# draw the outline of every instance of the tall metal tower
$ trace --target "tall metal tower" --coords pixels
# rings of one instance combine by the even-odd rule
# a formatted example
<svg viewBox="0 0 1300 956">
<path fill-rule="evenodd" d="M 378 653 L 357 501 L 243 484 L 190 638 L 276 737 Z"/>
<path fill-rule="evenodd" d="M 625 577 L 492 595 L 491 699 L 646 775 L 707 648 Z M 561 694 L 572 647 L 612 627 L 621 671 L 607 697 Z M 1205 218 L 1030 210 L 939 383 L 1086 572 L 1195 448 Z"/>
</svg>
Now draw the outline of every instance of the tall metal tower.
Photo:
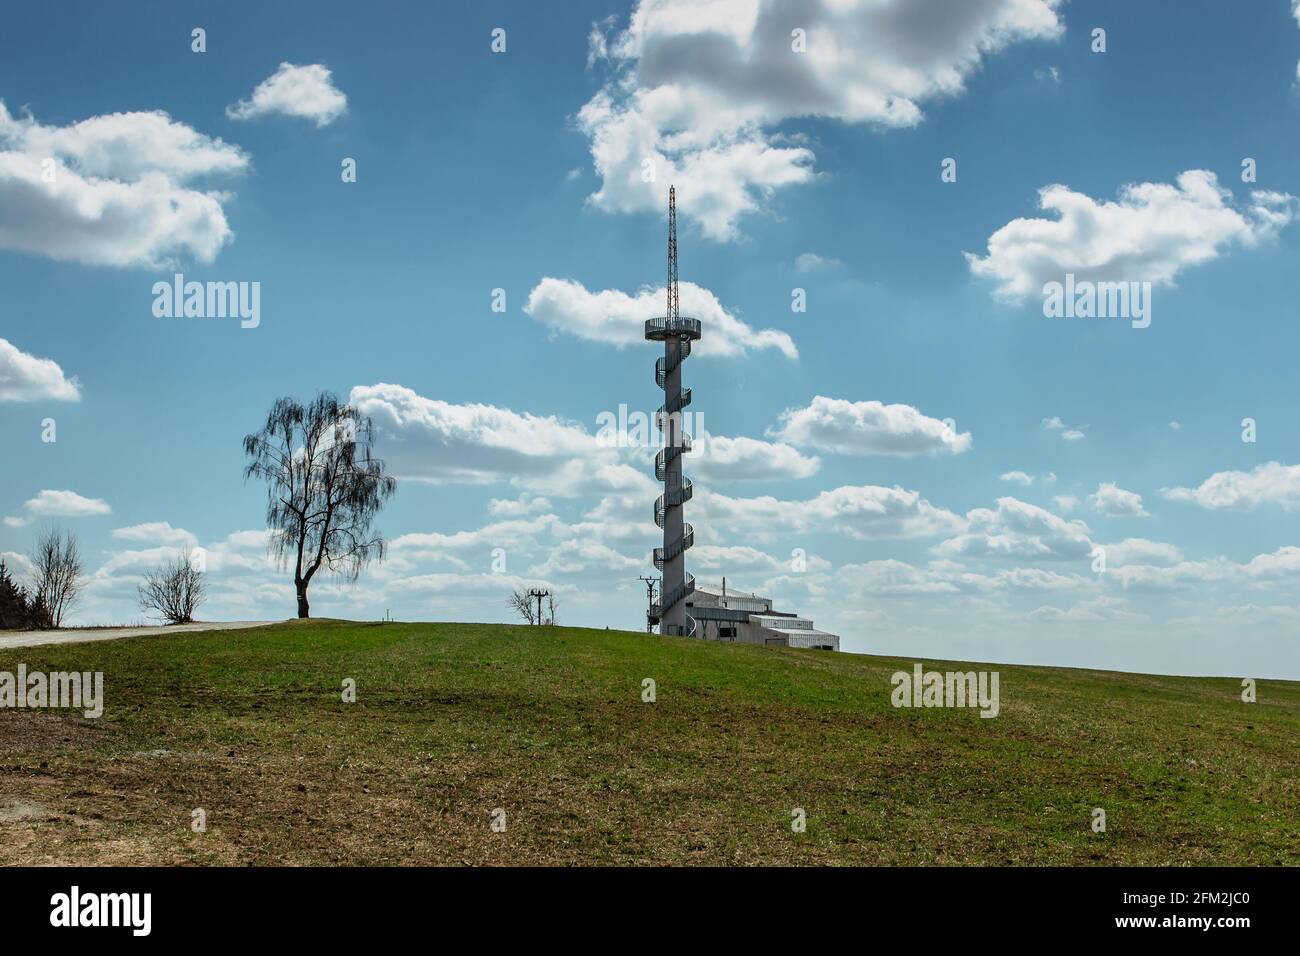
<svg viewBox="0 0 1300 956">
<path fill-rule="evenodd" d="M 697 623 L 687 612 L 684 602 L 694 589 L 694 577 L 685 571 L 684 553 L 693 545 L 693 529 L 683 519 L 683 504 L 692 497 L 692 482 L 683 476 L 681 455 L 691 450 L 691 438 L 682 428 L 682 410 L 691 403 L 691 390 L 681 388 L 681 365 L 690 354 L 691 342 L 701 337 L 701 323 L 698 319 L 681 317 L 679 313 L 675 199 L 675 188 L 669 187 L 669 214 L 667 304 L 666 316 L 645 320 L 644 339 L 664 342 L 664 356 L 656 361 L 656 382 L 665 392 L 665 402 L 656 413 L 656 424 L 664 436 L 664 443 L 655 460 L 655 475 L 666 487 L 655 503 L 655 522 L 664 532 L 663 547 L 654 549 L 653 562 L 662 575 L 659 601 L 652 604 L 648 613 L 649 625 L 659 624 L 662 634 L 693 635 Z"/>
</svg>

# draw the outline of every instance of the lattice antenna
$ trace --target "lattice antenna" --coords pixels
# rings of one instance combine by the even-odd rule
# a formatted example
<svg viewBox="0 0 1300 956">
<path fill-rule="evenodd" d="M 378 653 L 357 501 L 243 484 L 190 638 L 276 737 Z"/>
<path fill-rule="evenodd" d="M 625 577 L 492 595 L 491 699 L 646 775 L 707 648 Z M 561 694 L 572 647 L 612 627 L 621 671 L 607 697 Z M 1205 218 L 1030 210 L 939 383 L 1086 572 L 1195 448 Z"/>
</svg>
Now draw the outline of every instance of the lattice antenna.
<svg viewBox="0 0 1300 956">
<path fill-rule="evenodd" d="M 670 185 L 669 202 L 668 274 L 667 285 L 667 303 L 666 316 L 669 322 L 669 328 L 673 328 L 673 324 L 679 317 L 678 280 L 678 264 L 676 230 L 675 195 L 675 187 Z"/>
</svg>

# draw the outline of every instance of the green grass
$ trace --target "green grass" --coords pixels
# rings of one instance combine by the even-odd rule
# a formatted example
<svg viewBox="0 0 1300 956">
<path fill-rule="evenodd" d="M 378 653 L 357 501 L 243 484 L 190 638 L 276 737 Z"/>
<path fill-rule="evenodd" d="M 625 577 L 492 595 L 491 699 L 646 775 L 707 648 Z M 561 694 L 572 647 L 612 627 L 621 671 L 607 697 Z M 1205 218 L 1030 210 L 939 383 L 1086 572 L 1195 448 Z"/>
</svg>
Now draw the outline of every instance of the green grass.
<svg viewBox="0 0 1300 956">
<path fill-rule="evenodd" d="M 264 628 L 0 651 L 0 670 L 103 670 L 107 702 L 103 719 L 0 710 L 0 833 L 8 863 L 435 864 L 1296 864 L 1300 854 L 1300 683 L 1261 680 L 1256 704 L 1242 703 L 1239 678 L 1184 678 L 999 665 L 1001 714 L 986 720 L 969 710 L 902 710 L 890 706 L 890 675 L 913 661 L 754 647 L 597 630 L 462 624 L 362 624 L 318 621 Z M 207 810 L 207 833 L 190 832 L 193 808 Z M 356 679 L 358 702 L 341 702 L 343 678 Z M 791 832 L 791 810 L 807 810 L 807 832 Z M 1094 806 L 1107 811 L 1106 833 L 1089 828 Z M 641 702 L 644 677 L 657 681 L 657 702 Z M 492 832 L 491 812 L 506 809 L 507 832 Z"/>
</svg>

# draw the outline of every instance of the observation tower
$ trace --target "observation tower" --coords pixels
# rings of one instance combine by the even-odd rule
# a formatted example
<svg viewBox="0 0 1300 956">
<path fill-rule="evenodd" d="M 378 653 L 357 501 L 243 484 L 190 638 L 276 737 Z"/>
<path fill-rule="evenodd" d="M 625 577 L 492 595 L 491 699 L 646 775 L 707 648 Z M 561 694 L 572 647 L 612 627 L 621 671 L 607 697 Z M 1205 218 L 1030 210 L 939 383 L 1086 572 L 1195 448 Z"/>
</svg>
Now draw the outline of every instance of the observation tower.
<svg viewBox="0 0 1300 956">
<path fill-rule="evenodd" d="M 649 624 L 659 624 L 661 634 L 695 635 L 697 621 L 688 614 L 685 602 L 695 588 L 694 577 L 685 571 L 685 552 L 693 545 L 693 529 L 684 519 L 683 505 L 692 498 L 692 483 L 682 473 L 682 455 L 691 450 L 691 437 L 682 428 L 682 410 L 691 403 L 691 389 L 681 387 L 682 365 L 691 352 L 691 343 L 701 337 L 701 321 L 679 315 L 675 199 L 675 188 L 669 187 L 669 212 L 667 298 L 666 315 L 645 320 L 644 339 L 664 342 L 664 355 L 656 360 L 655 381 L 665 391 L 665 401 L 656 414 L 656 425 L 663 434 L 663 446 L 655 458 L 655 478 L 664 483 L 664 491 L 655 502 L 654 520 L 663 531 L 663 546 L 654 549 L 653 562 L 662 575 L 659 598 L 648 610 Z"/>
</svg>

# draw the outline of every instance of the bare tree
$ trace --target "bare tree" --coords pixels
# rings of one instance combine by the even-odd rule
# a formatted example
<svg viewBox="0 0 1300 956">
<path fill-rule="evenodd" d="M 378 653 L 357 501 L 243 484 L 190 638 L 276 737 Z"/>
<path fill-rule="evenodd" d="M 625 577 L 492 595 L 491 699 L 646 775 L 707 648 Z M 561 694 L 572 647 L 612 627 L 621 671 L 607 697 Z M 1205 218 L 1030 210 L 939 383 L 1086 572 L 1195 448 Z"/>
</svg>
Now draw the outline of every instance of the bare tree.
<svg viewBox="0 0 1300 956">
<path fill-rule="evenodd" d="M 60 628 L 65 617 L 78 602 L 83 584 L 83 568 L 76 537 L 71 533 L 52 528 L 42 532 L 30 556 L 33 567 L 31 574 L 31 590 L 34 602 L 38 609 L 41 626 L 48 628 Z"/>
<path fill-rule="evenodd" d="M 553 593 L 548 590 L 542 591 L 538 589 L 520 590 L 515 588 L 507 600 L 507 607 L 520 617 L 528 625 L 553 625 L 559 602 Z M 542 602 L 543 598 L 546 602 L 544 611 Z"/>
<path fill-rule="evenodd" d="M 156 611 L 171 624 L 192 623 L 194 613 L 205 597 L 206 584 L 204 573 L 195 566 L 190 553 L 187 549 L 176 558 L 145 574 L 143 583 L 138 585 L 139 605 L 144 612 Z"/>
<path fill-rule="evenodd" d="M 507 607 L 523 619 L 526 624 L 532 625 L 537 623 L 536 609 L 536 603 L 528 592 L 514 589 L 507 601 Z"/>
<path fill-rule="evenodd" d="M 250 459 L 244 475 L 268 481 L 267 523 L 274 533 L 269 547 L 283 566 L 293 566 L 299 618 L 309 618 L 308 587 L 319 569 L 355 581 L 371 559 L 383 560 L 386 545 L 380 533 L 370 530 L 373 520 L 396 489 L 396 481 L 385 473 L 385 463 L 372 457 L 373 423 L 329 392 L 322 392 L 307 406 L 287 397 L 276 400 L 261 431 L 244 437 L 244 451 Z"/>
</svg>

